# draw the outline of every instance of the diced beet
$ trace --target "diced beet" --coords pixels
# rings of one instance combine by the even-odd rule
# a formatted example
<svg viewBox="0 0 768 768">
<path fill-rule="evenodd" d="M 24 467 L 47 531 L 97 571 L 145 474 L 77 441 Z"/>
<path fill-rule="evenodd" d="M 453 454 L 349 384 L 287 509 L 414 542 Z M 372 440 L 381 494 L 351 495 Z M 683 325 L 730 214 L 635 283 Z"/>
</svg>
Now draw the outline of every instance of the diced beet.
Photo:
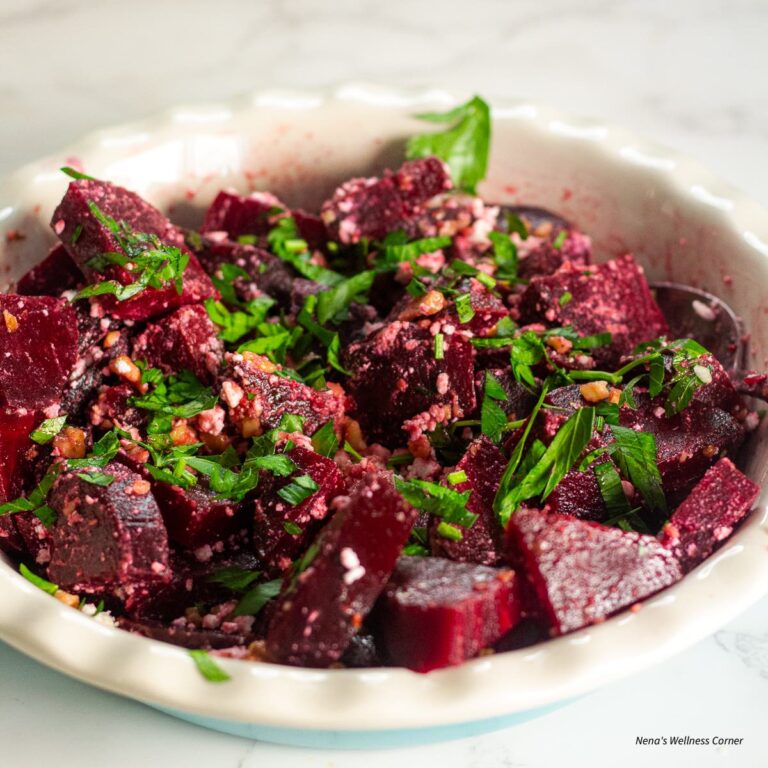
<svg viewBox="0 0 768 768">
<path fill-rule="evenodd" d="M 732 380 L 720 362 L 711 353 L 692 360 L 692 365 L 699 365 L 708 369 L 711 375 L 711 382 L 696 389 L 693 396 L 694 400 L 703 404 L 719 408 L 730 413 L 735 414 L 744 409 L 743 401 L 737 392 Z"/>
<path fill-rule="evenodd" d="M 0 298 L 3 320 L 0 326 L 0 405 L 18 409 L 41 410 L 59 401 L 65 385 L 77 359 L 78 335 L 75 313 L 65 300 L 48 297 L 33 297 L 4 294 Z"/>
<path fill-rule="evenodd" d="M 119 618 L 118 623 L 121 629 L 133 632 L 148 638 L 190 649 L 213 650 L 246 646 L 257 638 L 254 634 L 228 633 L 218 630 L 192 629 L 170 625 L 157 621 Z"/>
<path fill-rule="evenodd" d="M 102 273 L 95 271 L 91 261 L 105 253 L 122 251 L 114 234 L 94 216 L 89 207 L 89 203 L 96 204 L 103 214 L 129 226 L 133 232 L 154 235 L 164 244 L 186 250 L 182 232 L 159 211 L 134 193 L 107 182 L 92 180 L 77 180 L 71 182 L 63 199 L 53 214 L 51 225 L 73 259 L 89 280 L 114 279 L 125 285 L 134 282 L 134 277 L 125 269 L 117 265 L 110 266 Z M 147 288 L 131 299 L 121 302 L 108 295 L 92 299 L 113 316 L 125 319 L 144 320 L 186 304 L 195 303 L 216 295 L 216 291 L 194 255 L 189 252 L 189 262 L 183 275 L 184 285 L 183 294 L 178 294 L 174 285 L 170 284 L 159 289 Z"/>
<path fill-rule="evenodd" d="M 462 459 L 456 466 L 455 471 L 465 471 L 468 480 L 451 487 L 458 492 L 472 491 L 467 506 L 468 511 L 479 516 L 471 527 L 461 529 L 462 539 L 457 541 L 441 537 L 438 531 L 439 518 L 434 518 L 430 524 L 430 544 L 433 554 L 458 561 L 489 565 L 496 565 L 504 558 L 503 543 L 503 531 L 493 509 L 494 499 L 507 462 L 499 448 L 484 436 L 471 443 Z"/>
<path fill-rule="evenodd" d="M 263 249 L 249 244 L 242 244 L 226 239 L 204 237 L 199 256 L 201 263 L 208 274 L 220 277 L 220 270 L 223 264 L 233 264 L 247 273 L 248 277 L 237 277 L 233 282 L 236 294 L 240 300 L 246 301 L 266 295 L 275 299 L 282 304 L 287 304 L 290 297 L 295 274 L 291 267 L 274 255 Z"/>
<path fill-rule="evenodd" d="M 242 235 L 263 235 L 269 232 L 278 209 L 285 210 L 284 204 L 272 194 L 264 192 L 257 192 L 244 196 L 223 189 L 217 195 L 206 213 L 200 233 L 226 232 L 231 240 L 235 240 Z"/>
<path fill-rule="evenodd" d="M 527 230 L 529 237 L 516 241 L 519 260 L 518 273 L 519 277 L 526 279 L 536 276 L 550 275 L 559 269 L 566 260 L 576 265 L 588 265 L 591 260 L 591 240 L 565 219 L 545 209 L 525 206 L 502 206 L 498 220 L 501 231 L 508 231 L 506 213 L 511 213 L 520 218 Z"/>
<path fill-rule="evenodd" d="M 66 590 L 91 594 L 114 594 L 128 601 L 139 599 L 155 587 L 168 582 L 171 577 L 167 535 L 159 509 L 146 481 L 123 465 L 112 462 L 102 471 L 115 478 L 109 486 L 100 486 L 85 481 L 75 472 L 66 472 L 58 478 L 49 496 L 49 503 L 58 516 L 52 531 L 52 557 L 48 571 L 50 579 Z"/>
<path fill-rule="evenodd" d="M 311 250 L 325 250 L 329 238 L 325 225 L 321 217 L 306 212 L 302 210 L 294 210 L 290 213 L 294 219 L 301 238 L 305 240 Z"/>
<path fill-rule="evenodd" d="M 180 545 L 192 549 L 221 541 L 244 526 L 244 519 L 238 504 L 229 500 L 217 498 L 215 493 L 199 485 L 186 489 L 163 482 L 153 483 L 152 491 L 162 514 L 169 538 Z"/>
<path fill-rule="evenodd" d="M 344 490 L 343 477 L 334 461 L 301 446 L 296 446 L 287 455 L 296 464 L 297 470 L 290 478 L 270 478 L 266 491 L 261 492 L 255 503 L 253 537 L 254 549 L 262 565 L 269 574 L 276 576 L 286 571 L 297 555 L 305 549 L 321 521 L 325 519 L 329 512 L 328 502 Z M 318 489 L 295 507 L 280 497 L 277 492 L 300 475 L 307 475 L 318 485 Z M 299 531 L 294 530 L 292 526 L 297 526 Z"/>
<path fill-rule="evenodd" d="M 20 295 L 33 296 L 60 296 L 64 291 L 73 289 L 83 282 L 83 275 L 62 244 L 54 246 L 44 260 L 28 271 L 18 282 L 16 286 L 16 293 Z"/>
<path fill-rule="evenodd" d="M 147 421 L 148 411 L 141 409 L 130 404 L 129 399 L 137 395 L 135 388 L 128 384 L 121 384 L 103 387 L 91 405 L 89 413 L 90 424 L 105 429 L 111 429 L 114 425 L 126 430 L 132 427 L 142 427 Z"/>
<path fill-rule="evenodd" d="M 370 473 L 361 479 L 310 548 L 307 559 L 314 555 L 305 570 L 296 576 L 289 575 L 286 579 L 267 633 L 267 651 L 277 662 L 321 668 L 339 660 L 383 589 L 408 538 L 417 512 L 406 504 L 395 488 L 390 473 Z"/>
<path fill-rule="evenodd" d="M 183 306 L 171 314 L 147 325 L 146 330 L 134 339 L 133 358 L 147 361 L 150 366 L 159 368 L 166 374 L 177 373 L 183 370 L 190 370 L 203 382 L 210 383 L 215 380 L 218 369 L 224 354 L 224 346 L 217 334 L 217 330 L 204 307 L 200 305 Z"/>
<path fill-rule="evenodd" d="M 552 275 L 532 278 L 522 297 L 520 311 L 525 323 L 543 322 L 555 327 L 571 325 L 582 337 L 609 331 L 612 335 L 611 345 L 589 350 L 598 366 L 616 366 L 622 355 L 627 355 L 640 343 L 668 333 L 667 325 L 651 294 L 642 269 L 629 254 L 605 263 L 586 267 L 566 263 Z M 572 297 L 563 301 L 563 296 L 568 293 Z"/>
<path fill-rule="evenodd" d="M 514 571 L 454 562 L 442 558 L 424 557 L 401 557 L 377 606 L 377 636 L 382 652 L 390 663 L 423 673 L 464 662 L 499 640 L 516 624 L 520 617 L 520 606 L 516 596 L 516 577 Z"/>
<path fill-rule="evenodd" d="M 732 453 L 742 444 L 745 434 L 743 425 L 725 411 L 705 405 L 695 400 L 679 414 L 668 418 L 663 413 L 664 396 L 650 400 L 646 394 L 638 393 L 635 398 L 638 406 L 637 410 L 622 408 L 620 412 L 620 421 L 622 425 L 654 434 L 657 445 L 657 461 L 664 489 L 672 506 L 682 500 L 707 469 L 726 452 Z"/>
<path fill-rule="evenodd" d="M 722 458 L 707 471 L 686 499 L 674 512 L 660 534 L 662 544 L 673 551 L 678 558 L 685 572 L 690 571 L 713 553 L 731 534 L 734 527 L 751 509 L 760 491 L 760 487 L 738 470 L 728 458 Z"/>
<path fill-rule="evenodd" d="M 296 415 L 304 418 L 303 431 L 309 436 L 329 420 L 341 418 L 343 411 L 343 398 L 333 389 L 318 391 L 294 379 L 279 374 L 280 368 L 264 357 L 246 351 L 242 355 L 228 355 L 230 365 L 222 386 L 222 398 L 230 409 L 230 417 L 239 427 L 245 436 L 260 434 L 264 430 L 278 427 L 283 415 Z"/>
<path fill-rule="evenodd" d="M 50 560 L 51 554 L 51 535 L 50 531 L 35 514 L 30 511 L 17 513 L 13 516 L 16 527 L 24 543 L 24 549 L 36 564 L 45 566 Z"/>
<path fill-rule="evenodd" d="M 465 324 L 460 324 L 458 315 L 454 304 L 434 317 L 434 319 L 444 321 L 449 320 L 457 329 L 470 331 L 477 336 L 487 336 L 493 334 L 499 321 L 509 316 L 510 312 L 509 308 L 485 286 L 473 277 L 460 283 L 456 288 L 460 293 L 468 293 L 470 297 L 470 304 L 475 315 Z"/>
<path fill-rule="evenodd" d="M 355 414 L 368 438 L 395 448 L 404 443 L 406 430 L 410 439 L 415 439 L 422 433 L 461 418 L 475 408 L 473 364 L 473 349 L 470 343 L 458 334 L 444 337 L 444 359 L 435 359 L 435 341 L 430 331 L 413 324 L 396 321 L 348 348 L 348 366 L 353 373 L 347 384 L 355 403 Z"/>
<path fill-rule="evenodd" d="M 336 190 L 331 198 L 322 205 L 321 217 L 333 239 L 346 244 L 358 243 L 363 238 L 379 240 L 391 231 L 403 228 L 408 219 L 415 217 L 421 212 L 423 204 L 433 196 L 452 188 L 452 184 L 447 166 L 435 157 L 405 162 L 397 172 L 386 171 L 381 178 L 359 178 L 349 180 Z"/>
<path fill-rule="evenodd" d="M 591 521 L 602 521 L 606 519 L 607 510 L 594 471 L 594 465 L 582 471 L 575 468 L 568 472 L 547 498 L 546 503 L 547 511 L 556 512 Z M 594 463 L 601 463 L 609 459 L 602 457 Z"/>
<path fill-rule="evenodd" d="M 552 635 L 564 634 L 598 622 L 678 581 L 682 575 L 677 559 L 653 537 L 581 520 L 564 515 L 522 508 L 512 515 L 509 525 L 510 558 L 521 560 L 526 574 L 535 591 L 540 608 L 549 621 Z"/>
<path fill-rule="evenodd" d="M 27 411 L 23 409 L 16 410 L 6 409 L 0 409 L 0 504 L 15 498 L 22 492 L 23 480 L 23 469 L 20 465 L 25 451 L 32 444 L 28 436 L 34 427 L 37 420 L 34 412 Z"/>
<path fill-rule="evenodd" d="M 25 553 L 25 543 L 18 530 L 11 515 L 0 516 L 0 551 L 18 555 Z"/>
</svg>

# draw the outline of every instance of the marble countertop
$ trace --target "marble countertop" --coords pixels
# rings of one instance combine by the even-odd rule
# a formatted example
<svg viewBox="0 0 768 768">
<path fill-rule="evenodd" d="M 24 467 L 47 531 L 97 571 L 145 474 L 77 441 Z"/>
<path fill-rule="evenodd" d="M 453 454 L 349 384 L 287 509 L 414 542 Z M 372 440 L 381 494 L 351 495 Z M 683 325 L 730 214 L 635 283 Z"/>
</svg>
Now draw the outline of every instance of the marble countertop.
<svg viewBox="0 0 768 768">
<path fill-rule="evenodd" d="M 0 0 L 0 173 L 62 146 L 94 128 L 137 118 L 175 103 L 223 99 L 257 88 L 325 85 L 351 79 L 398 86 L 445 86 L 550 103 L 565 111 L 615 121 L 697 158 L 768 206 L 768 46 L 768 7 L 763 0 L 581 0 L 473 0 L 408 0 L 270 1 L 120 0 Z M 183 765 L 187 768 L 316 768 L 377 767 L 413 763 L 468 768 L 599 766 L 754 766 L 768 762 L 768 739 L 763 722 L 768 706 L 768 598 L 709 639 L 655 669 L 606 688 L 538 721 L 490 735 L 448 744 L 378 753 L 314 752 L 249 742 L 196 728 L 129 701 L 87 687 L 48 670 L 0 644 L 0 730 L 3 768 L 47 764 L 63 768 Z M 740 748 L 636 746 L 636 736 L 743 736 Z"/>
</svg>

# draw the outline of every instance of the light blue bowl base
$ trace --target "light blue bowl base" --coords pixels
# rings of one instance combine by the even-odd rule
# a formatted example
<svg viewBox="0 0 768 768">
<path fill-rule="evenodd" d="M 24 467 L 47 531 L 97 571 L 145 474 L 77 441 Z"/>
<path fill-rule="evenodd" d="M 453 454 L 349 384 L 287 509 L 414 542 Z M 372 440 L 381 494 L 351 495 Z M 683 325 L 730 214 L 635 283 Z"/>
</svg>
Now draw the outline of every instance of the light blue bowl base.
<svg viewBox="0 0 768 768">
<path fill-rule="evenodd" d="M 253 724 L 208 717 L 150 704 L 154 708 L 180 719 L 210 729 L 250 739 L 284 745 L 326 749 L 375 749 L 413 746 L 465 738 L 483 734 L 526 722 L 554 711 L 574 701 L 570 699 L 546 706 L 518 713 L 459 724 L 423 728 L 388 730 L 331 731 L 308 729 L 296 729 Z"/>
</svg>

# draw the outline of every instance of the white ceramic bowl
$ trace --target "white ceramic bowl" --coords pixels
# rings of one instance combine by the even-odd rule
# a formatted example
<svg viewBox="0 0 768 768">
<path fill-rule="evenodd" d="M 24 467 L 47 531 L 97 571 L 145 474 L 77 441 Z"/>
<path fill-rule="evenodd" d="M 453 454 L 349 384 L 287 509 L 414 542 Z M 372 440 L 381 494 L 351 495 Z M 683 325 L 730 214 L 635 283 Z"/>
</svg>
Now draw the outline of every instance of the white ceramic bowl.
<svg viewBox="0 0 768 768">
<path fill-rule="evenodd" d="M 672 588 L 647 601 L 639 613 L 625 613 L 597 626 L 527 649 L 481 658 L 456 668 L 420 675 L 401 669 L 317 671 L 235 661 L 220 662 L 233 679 L 217 686 L 201 678 L 185 650 L 105 627 L 38 591 L 5 563 L 0 563 L 0 638 L 47 665 L 92 684 L 137 699 L 222 730 L 289 743 L 366 746 L 464 735 L 520 720 L 658 662 L 713 632 L 768 591 L 768 528 L 764 493 L 758 510 L 715 556 Z M 230 104 L 182 107 L 143 122 L 94 133 L 66 151 L 23 168 L 0 182 L 0 264 L 12 280 L 43 256 L 53 238 L 47 222 L 68 181 L 57 168 L 80 160 L 87 172 L 134 189 L 187 225 L 198 222 L 200 211 L 221 186 L 274 190 L 290 204 L 315 205 L 341 180 L 400 163 L 403 139 L 423 127 L 410 115 L 456 102 L 445 92 L 403 93 L 350 84 L 330 92 L 264 92 Z M 768 351 L 765 297 L 768 293 L 768 213 L 691 162 L 617 128 L 568 118 L 542 107 L 526 104 L 496 104 L 491 171 L 481 191 L 488 200 L 537 204 L 558 211 L 592 235 L 596 253 L 603 259 L 631 249 L 645 265 L 650 277 L 698 285 L 722 297 L 741 314 L 750 333 L 753 365 L 763 367 Z M 753 436 L 749 475 L 764 484 L 768 468 L 765 428 Z M 22 231 L 26 239 L 5 241 L 8 230 Z"/>
</svg>

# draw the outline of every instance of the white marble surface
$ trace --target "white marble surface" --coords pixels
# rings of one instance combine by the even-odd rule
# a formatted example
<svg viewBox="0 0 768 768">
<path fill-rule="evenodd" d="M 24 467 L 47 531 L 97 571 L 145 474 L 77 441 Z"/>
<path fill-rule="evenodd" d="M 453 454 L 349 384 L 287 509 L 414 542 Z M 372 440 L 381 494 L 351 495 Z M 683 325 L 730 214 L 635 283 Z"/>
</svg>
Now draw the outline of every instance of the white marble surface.
<svg viewBox="0 0 768 768">
<path fill-rule="evenodd" d="M 354 79 L 393 85 L 452 86 L 494 96 L 530 98 L 573 112 L 620 122 L 702 160 L 724 177 L 768 205 L 768 4 L 763 0 L 579 0 L 472 0 L 345 0 L 341 2 L 204 0 L 0 0 L 0 172 L 58 148 L 90 129 L 136 118 L 178 102 L 222 99 L 262 86 L 313 86 Z M 416 764 L 472 768 L 587 766 L 752 766 L 768 764 L 768 741 L 763 720 L 768 709 L 768 600 L 764 600 L 720 633 L 643 676 L 622 681 L 545 718 L 514 729 L 451 744 L 379 753 L 332 753 L 280 748 L 207 732 L 61 677 L 0 644 L 0 766 L 49 765 L 61 768 L 144 766 L 319 768 Z M 635 736 L 743 736 L 742 747 L 639 747 Z"/>
</svg>

